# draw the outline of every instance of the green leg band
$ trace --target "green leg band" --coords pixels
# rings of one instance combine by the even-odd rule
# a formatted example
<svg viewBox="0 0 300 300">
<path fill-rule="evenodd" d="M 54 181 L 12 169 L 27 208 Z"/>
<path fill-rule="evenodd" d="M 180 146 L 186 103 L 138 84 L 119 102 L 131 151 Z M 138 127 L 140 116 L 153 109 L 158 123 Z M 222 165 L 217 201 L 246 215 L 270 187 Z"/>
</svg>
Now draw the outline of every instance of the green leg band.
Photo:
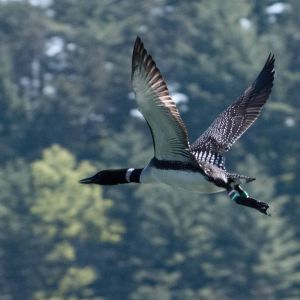
<svg viewBox="0 0 300 300">
<path fill-rule="evenodd" d="M 235 190 L 233 190 L 228 193 L 228 194 L 231 200 L 235 200 L 238 196 L 239 197 L 238 191 L 237 193 Z"/>
<path fill-rule="evenodd" d="M 242 191 L 241 193 L 241 197 L 242 196 L 246 198 L 250 197 L 249 196 L 249 195 L 246 191 Z"/>
<path fill-rule="evenodd" d="M 247 198 L 249 197 L 249 195 L 246 191 L 242 189 L 240 185 L 236 186 L 235 188 L 238 192 L 240 195 L 241 196 Z"/>
</svg>

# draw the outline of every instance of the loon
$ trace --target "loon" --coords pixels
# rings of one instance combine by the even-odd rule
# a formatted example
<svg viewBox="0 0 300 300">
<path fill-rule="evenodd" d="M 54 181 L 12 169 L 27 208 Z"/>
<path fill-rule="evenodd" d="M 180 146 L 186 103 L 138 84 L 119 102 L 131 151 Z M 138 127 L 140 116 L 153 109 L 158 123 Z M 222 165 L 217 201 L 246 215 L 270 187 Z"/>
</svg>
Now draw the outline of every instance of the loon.
<svg viewBox="0 0 300 300">
<path fill-rule="evenodd" d="M 266 102 L 273 86 L 275 57 L 270 53 L 263 68 L 256 79 L 244 92 L 240 97 L 217 117 L 210 126 L 193 144 L 189 143 L 187 130 L 180 116 L 176 106 L 169 93 L 166 83 L 154 61 L 145 48 L 141 38 L 137 37 L 134 46 L 132 57 L 132 71 L 131 80 L 137 104 L 149 127 L 152 137 L 154 149 L 154 156 L 145 168 L 132 168 L 103 170 L 91 177 L 80 180 L 79 183 L 88 184 L 111 185 L 130 183 L 162 183 L 192 191 L 203 193 L 213 193 L 226 191 L 230 199 L 238 204 L 253 208 L 268 216 L 269 204 L 252 199 L 240 185 L 256 179 L 243 175 L 229 173 L 225 168 L 225 160 L 224 155 L 258 117 L 263 106 Z"/>
</svg>

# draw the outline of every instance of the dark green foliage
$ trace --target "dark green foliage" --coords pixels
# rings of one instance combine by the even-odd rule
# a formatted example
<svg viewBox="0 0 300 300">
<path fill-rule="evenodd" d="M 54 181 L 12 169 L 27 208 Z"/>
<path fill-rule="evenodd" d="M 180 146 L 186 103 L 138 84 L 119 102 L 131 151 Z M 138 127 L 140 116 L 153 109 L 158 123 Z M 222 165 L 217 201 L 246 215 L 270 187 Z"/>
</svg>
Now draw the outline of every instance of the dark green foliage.
<svg viewBox="0 0 300 300">
<path fill-rule="evenodd" d="M 295 0 L 281 1 L 202 1 L 131 1 L 97 0 L 87 1 L 53 0 L 45 5 L 34 5 L 29 1 L 0 1 L 0 147 L 1 151 L 0 196 L 0 300 L 66 300 L 119 300 L 154 300 L 235 299 L 298 300 L 300 296 L 299 273 L 300 232 L 299 227 L 300 200 L 298 179 L 299 173 L 299 97 L 300 75 L 299 44 L 299 2 Z M 131 53 L 135 35 L 140 35 L 159 66 L 173 94 L 183 93 L 189 100 L 178 105 L 193 142 L 218 114 L 237 98 L 257 76 L 269 52 L 275 52 L 276 73 L 274 90 L 260 118 L 228 155 L 226 167 L 258 179 L 245 188 L 255 198 L 269 203 L 273 209 L 271 219 L 251 209 L 236 205 L 224 194 L 208 196 L 188 193 L 167 187 L 126 185 L 102 189 L 78 185 L 78 180 L 104 168 L 143 167 L 153 155 L 151 136 L 145 121 L 132 116 L 132 109 L 136 108 L 130 84 Z"/>
<path fill-rule="evenodd" d="M 124 229 L 120 224 L 106 217 L 107 211 L 112 207 L 112 202 L 101 198 L 98 187 L 89 187 L 83 190 L 77 183 L 77 179 L 95 171 L 89 163 L 85 162 L 77 165 L 73 156 L 67 151 L 58 146 L 54 146 L 44 151 L 42 160 L 35 161 L 29 166 L 20 160 L 10 163 L 0 173 L 0 181 L 2 190 L 0 211 L 1 217 L 1 249 L 0 262 L 2 274 L 0 279 L 2 295 L 16 299 L 48 299 L 52 297 L 59 299 L 81 299 L 87 295 L 91 296 L 95 294 L 89 287 L 101 276 L 101 270 L 94 267 L 89 252 L 96 248 L 105 250 L 106 245 L 119 242 Z"/>
</svg>

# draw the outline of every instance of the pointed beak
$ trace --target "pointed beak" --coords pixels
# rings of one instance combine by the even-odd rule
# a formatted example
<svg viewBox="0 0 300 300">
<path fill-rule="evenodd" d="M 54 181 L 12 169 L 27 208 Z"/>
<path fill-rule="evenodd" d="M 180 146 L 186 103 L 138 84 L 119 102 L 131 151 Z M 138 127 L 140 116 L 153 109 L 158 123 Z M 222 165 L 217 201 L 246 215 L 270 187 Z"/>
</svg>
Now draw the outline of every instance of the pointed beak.
<svg viewBox="0 0 300 300">
<path fill-rule="evenodd" d="M 94 183 L 94 177 L 95 176 L 83 179 L 80 180 L 79 183 L 88 184 Z"/>
</svg>

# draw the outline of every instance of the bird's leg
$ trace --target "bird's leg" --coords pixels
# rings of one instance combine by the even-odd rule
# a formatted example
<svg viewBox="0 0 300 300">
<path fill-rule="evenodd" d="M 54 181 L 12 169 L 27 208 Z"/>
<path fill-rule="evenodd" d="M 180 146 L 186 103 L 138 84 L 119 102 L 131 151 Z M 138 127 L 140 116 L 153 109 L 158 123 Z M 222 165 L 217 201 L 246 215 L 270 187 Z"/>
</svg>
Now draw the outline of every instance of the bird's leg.
<svg viewBox="0 0 300 300">
<path fill-rule="evenodd" d="M 248 198 L 249 196 L 249 195 L 245 190 L 244 191 L 240 185 L 236 185 L 235 188 L 236 191 L 238 191 L 239 195 L 243 197 Z"/>
<path fill-rule="evenodd" d="M 261 202 L 249 197 L 248 193 L 241 188 L 240 185 L 237 185 L 233 188 L 231 187 L 227 189 L 227 192 L 231 200 L 235 201 L 237 204 L 246 206 L 251 207 L 259 211 L 264 214 L 269 215 L 270 215 L 267 211 L 269 207 L 268 203 Z"/>
</svg>

